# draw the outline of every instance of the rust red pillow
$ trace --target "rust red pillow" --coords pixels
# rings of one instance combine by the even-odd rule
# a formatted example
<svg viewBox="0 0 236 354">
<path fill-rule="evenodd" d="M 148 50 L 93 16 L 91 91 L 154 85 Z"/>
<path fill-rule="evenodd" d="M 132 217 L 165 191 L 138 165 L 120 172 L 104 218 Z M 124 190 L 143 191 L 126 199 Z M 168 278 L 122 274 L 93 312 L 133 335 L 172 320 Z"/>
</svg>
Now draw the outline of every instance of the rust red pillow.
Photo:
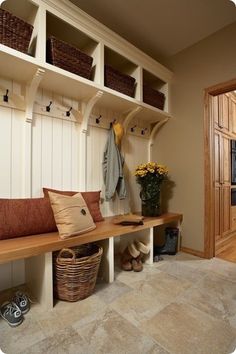
<svg viewBox="0 0 236 354">
<path fill-rule="evenodd" d="M 52 232 L 57 230 L 52 209 L 50 203 L 49 199 L 45 198 L 31 198 L 29 199 L 0 199 L 0 240 L 18 237 L 44 233 Z"/>
<path fill-rule="evenodd" d="M 88 192 L 80 192 L 85 201 L 87 205 L 94 222 L 97 222 L 105 220 L 104 219 L 101 213 L 100 208 L 100 191 L 90 191 Z M 55 193 L 69 196 L 73 196 L 75 194 L 79 192 L 77 191 L 64 191 L 47 188 L 43 188 L 44 197 L 50 198 L 49 197 L 48 192 L 51 192 Z"/>
</svg>

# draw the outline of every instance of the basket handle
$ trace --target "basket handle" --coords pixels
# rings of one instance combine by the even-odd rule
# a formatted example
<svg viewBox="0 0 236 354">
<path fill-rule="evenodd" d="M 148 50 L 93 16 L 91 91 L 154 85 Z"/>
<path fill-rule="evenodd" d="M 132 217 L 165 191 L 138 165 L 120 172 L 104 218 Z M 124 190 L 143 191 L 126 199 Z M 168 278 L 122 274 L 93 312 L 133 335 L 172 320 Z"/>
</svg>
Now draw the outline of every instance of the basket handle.
<svg viewBox="0 0 236 354">
<path fill-rule="evenodd" d="M 61 262 L 59 260 L 64 252 L 70 253 L 72 255 L 71 260 L 74 261 L 75 261 L 76 257 L 75 253 L 72 249 L 68 248 L 65 248 L 61 249 L 57 257 L 57 262 Z"/>
</svg>

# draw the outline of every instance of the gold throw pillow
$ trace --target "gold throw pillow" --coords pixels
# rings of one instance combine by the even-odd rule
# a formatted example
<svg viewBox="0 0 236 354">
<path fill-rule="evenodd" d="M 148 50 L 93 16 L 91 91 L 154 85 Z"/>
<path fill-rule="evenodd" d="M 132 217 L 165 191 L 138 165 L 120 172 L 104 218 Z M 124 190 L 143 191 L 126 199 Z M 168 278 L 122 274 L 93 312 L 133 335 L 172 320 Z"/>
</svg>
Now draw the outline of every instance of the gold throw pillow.
<svg viewBox="0 0 236 354">
<path fill-rule="evenodd" d="M 72 196 L 67 196 L 55 193 L 49 192 L 50 200 L 54 215 L 55 220 L 59 233 L 60 237 L 64 239 L 69 237 L 78 235 L 92 230 L 96 228 L 96 226 L 93 220 L 86 204 L 80 192 Z"/>
</svg>

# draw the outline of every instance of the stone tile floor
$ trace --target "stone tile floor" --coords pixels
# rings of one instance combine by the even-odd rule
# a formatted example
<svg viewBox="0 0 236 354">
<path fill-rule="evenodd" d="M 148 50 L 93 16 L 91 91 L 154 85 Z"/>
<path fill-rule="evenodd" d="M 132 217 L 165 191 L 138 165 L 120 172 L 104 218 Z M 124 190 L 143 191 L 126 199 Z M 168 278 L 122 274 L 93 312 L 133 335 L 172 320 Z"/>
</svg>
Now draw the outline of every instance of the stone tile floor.
<svg viewBox="0 0 236 354">
<path fill-rule="evenodd" d="M 236 264 L 219 259 L 205 260 L 182 253 L 175 256 L 165 256 L 163 261 L 156 263 L 152 266 L 145 265 L 142 273 L 124 272 L 116 266 L 115 282 L 111 284 L 97 284 L 95 293 L 87 299 L 76 303 L 57 302 L 53 310 L 45 312 L 38 304 L 33 304 L 30 312 L 25 315 L 25 320 L 19 327 L 11 328 L 4 320 L 0 318 L 0 348 L 4 353 L 11 354 L 57 353 L 90 354 L 102 353 L 107 354 L 150 354 L 225 354 L 232 353 L 236 347 Z"/>
</svg>

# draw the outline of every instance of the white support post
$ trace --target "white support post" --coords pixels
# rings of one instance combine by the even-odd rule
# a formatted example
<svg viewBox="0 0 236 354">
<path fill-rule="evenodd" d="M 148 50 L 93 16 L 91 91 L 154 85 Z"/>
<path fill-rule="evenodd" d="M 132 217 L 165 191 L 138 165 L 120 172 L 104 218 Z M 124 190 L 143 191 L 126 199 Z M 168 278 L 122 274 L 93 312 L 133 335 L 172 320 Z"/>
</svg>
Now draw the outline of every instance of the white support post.
<svg viewBox="0 0 236 354">
<path fill-rule="evenodd" d="M 39 68 L 38 68 L 35 74 L 26 89 L 26 118 L 24 136 L 24 147 L 23 154 L 24 152 L 23 161 L 23 197 L 31 197 L 32 191 L 32 129 L 33 111 L 33 107 L 38 87 L 43 76 L 45 71 Z"/>
<path fill-rule="evenodd" d="M 156 123 L 151 132 L 149 140 L 148 151 L 148 161 L 151 161 L 152 157 L 152 148 L 154 144 L 154 139 L 158 130 L 160 129 L 160 127 L 168 121 L 168 118 L 165 119 L 161 121 Z"/>
<path fill-rule="evenodd" d="M 82 102 L 82 114 L 83 118 L 81 126 L 80 134 L 79 163 L 79 190 L 84 191 L 86 191 L 87 187 L 87 137 L 88 125 L 89 117 L 94 106 L 101 97 L 102 97 L 103 93 L 102 91 L 98 91 L 87 103 Z"/>
</svg>

